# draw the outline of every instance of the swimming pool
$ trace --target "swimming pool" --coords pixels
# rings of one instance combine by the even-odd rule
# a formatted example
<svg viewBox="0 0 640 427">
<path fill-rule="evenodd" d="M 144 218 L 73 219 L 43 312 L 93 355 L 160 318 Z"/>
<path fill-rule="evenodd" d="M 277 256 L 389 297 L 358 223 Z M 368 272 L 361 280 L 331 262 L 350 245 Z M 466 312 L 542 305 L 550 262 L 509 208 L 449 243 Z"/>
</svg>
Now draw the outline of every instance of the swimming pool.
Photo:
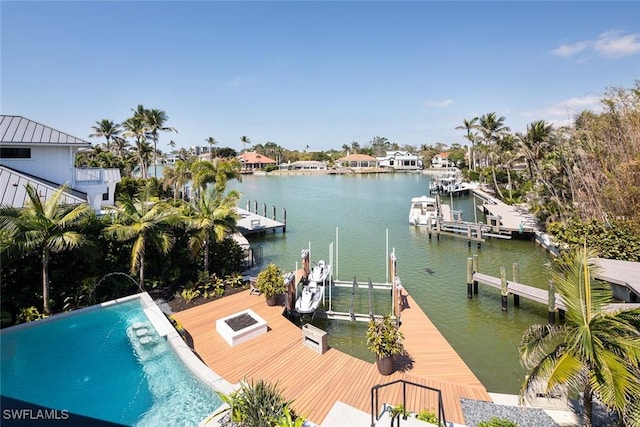
<svg viewBox="0 0 640 427">
<path fill-rule="evenodd" d="M 221 402 L 213 387 L 228 392 L 228 385 L 217 386 L 222 380 L 202 365 L 194 374 L 183 362 L 190 356 L 197 360 L 190 352 L 180 355 L 174 349 L 176 341 L 188 350 L 173 328 L 163 330 L 160 320 L 170 325 L 146 293 L 134 298 L 128 298 L 33 323 L 3 330 L 0 337 L 2 359 L 0 388 L 2 395 L 49 408 L 126 425 L 145 426 L 195 426 L 220 406 Z M 156 309 L 151 311 L 149 301 Z"/>
</svg>

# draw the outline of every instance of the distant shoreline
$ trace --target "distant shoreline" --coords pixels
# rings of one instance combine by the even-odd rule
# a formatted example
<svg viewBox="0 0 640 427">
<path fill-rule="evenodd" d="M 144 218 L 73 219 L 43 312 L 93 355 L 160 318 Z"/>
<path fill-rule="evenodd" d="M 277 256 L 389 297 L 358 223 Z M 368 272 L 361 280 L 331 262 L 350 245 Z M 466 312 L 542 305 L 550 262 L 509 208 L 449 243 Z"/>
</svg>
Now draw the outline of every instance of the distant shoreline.
<svg viewBox="0 0 640 427">
<path fill-rule="evenodd" d="M 294 175 L 298 176 L 303 175 L 341 175 L 362 174 L 395 173 L 413 173 L 425 175 L 439 175 L 445 173 L 449 168 L 432 168 L 415 171 L 394 170 L 386 168 L 361 168 L 359 169 L 345 168 L 339 169 L 304 170 L 279 170 L 267 172 L 261 171 L 252 172 L 254 176 L 287 176 Z"/>
</svg>

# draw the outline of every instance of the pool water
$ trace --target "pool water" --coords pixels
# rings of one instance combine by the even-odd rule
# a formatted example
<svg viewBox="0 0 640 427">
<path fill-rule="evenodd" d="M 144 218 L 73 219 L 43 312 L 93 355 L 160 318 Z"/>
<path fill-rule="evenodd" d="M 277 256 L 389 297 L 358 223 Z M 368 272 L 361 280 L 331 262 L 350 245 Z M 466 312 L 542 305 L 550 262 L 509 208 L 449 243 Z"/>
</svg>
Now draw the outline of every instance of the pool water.
<svg viewBox="0 0 640 427">
<path fill-rule="evenodd" d="M 136 426 L 195 426 L 222 404 L 216 393 L 194 376 L 182 362 L 165 338 L 159 336 L 144 313 L 141 301 L 133 300 L 45 322 L 25 328 L 3 331 L 1 337 L 1 393 L 5 396 L 50 408 L 121 424 Z"/>
</svg>

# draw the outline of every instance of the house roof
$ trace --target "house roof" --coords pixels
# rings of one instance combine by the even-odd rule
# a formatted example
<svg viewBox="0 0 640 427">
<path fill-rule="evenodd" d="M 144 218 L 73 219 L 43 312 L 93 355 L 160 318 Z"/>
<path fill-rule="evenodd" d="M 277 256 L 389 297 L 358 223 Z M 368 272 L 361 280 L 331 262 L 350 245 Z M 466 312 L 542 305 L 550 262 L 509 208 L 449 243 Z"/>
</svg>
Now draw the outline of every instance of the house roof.
<svg viewBox="0 0 640 427">
<path fill-rule="evenodd" d="M 19 172 L 5 166 L 0 166 L 0 206 L 11 206 L 17 208 L 22 208 L 29 200 L 25 187 L 28 184 L 34 187 L 43 200 L 49 199 L 54 192 L 60 187 L 57 184 L 35 177 L 31 175 Z M 60 202 L 71 204 L 85 203 L 88 200 L 86 194 L 76 190 L 68 189 L 62 197 Z"/>
<path fill-rule="evenodd" d="M 266 156 L 260 154 L 256 152 L 245 152 L 238 156 L 244 163 L 251 164 L 275 164 L 276 161 Z"/>
<path fill-rule="evenodd" d="M 368 155 L 362 154 L 350 154 L 337 160 L 342 162 L 346 161 L 376 161 L 378 160 L 374 157 Z"/>
<path fill-rule="evenodd" d="M 50 144 L 91 146 L 90 142 L 81 139 L 70 135 L 21 116 L 7 115 L 0 115 L 0 143 L 7 144 Z"/>
<path fill-rule="evenodd" d="M 442 152 L 437 155 L 441 158 L 448 158 L 449 156 L 449 152 Z"/>
</svg>

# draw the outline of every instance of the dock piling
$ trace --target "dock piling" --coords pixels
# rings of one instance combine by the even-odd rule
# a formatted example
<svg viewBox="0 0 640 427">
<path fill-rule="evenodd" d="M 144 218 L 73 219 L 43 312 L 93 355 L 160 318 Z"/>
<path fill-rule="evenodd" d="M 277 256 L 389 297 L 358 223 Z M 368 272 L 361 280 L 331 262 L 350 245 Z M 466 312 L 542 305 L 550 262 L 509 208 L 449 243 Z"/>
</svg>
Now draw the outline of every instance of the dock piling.
<svg viewBox="0 0 640 427">
<path fill-rule="evenodd" d="M 508 303 L 508 292 L 506 274 L 506 269 L 505 267 L 501 267 L 501 281 L 502 311 L 507 311 Z"/>
<path fill-rule="evenodd" d="M 473 290 L 472 292 L 473 284 L 473 260 L 470 256 L 467 259 L 467 294 L 468 298 L 473 298 Z"/>
<path fill-rule="evenodd" d="M 518 283 L 519 283 L 519 264 L 514 262 L 512 266 L 512 272 L 513 282 Z M 514 305 L 515 307 L 519 307 L 520 296 L 518 294 L 514 294 Z"/>
<path fill-rule="evenodd" d="M 473 271 L 474 273 L 479 272 L 479 264 L 478 255 L 474 253 L 473 258 Z M 473 292 L 476 296 L 478 293 L 478 282 L 474 280 L 473 283 Z"/>
<path fill-rule="evenodd" d="M 553 280 L 549 280 L 548 303 L 548 320 L 550 325 L 555 325 L 555 285 Z"/>
</svg>

